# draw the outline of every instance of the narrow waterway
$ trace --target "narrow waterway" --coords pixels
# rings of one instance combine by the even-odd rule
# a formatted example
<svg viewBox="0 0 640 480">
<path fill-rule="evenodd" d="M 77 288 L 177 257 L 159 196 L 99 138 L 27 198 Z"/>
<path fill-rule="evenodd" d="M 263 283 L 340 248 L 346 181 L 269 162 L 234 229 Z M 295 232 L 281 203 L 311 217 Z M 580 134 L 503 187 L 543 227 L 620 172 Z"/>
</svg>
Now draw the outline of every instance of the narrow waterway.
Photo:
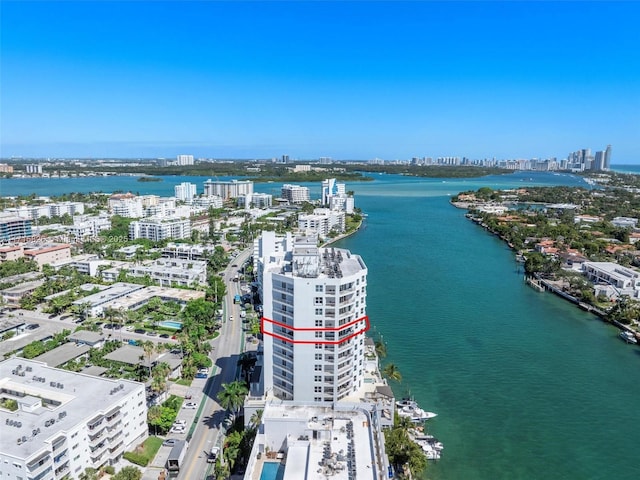
<svg viewBox="0 0 640 480">
<path fill-rule="evenodd" d="M 404 377 L 401 383 L 392 385 L 397 396 L 412 395 L 425 408 L 440 415 L 429 423 L 430 431 L 444 443 L 443 459 L 429 467 L 427 479 L 640 479 L 637 451 L 640 437 L 640 348 L 624 344 L 617 336 L 617 330 L 551 294 L 540 293 L 525 285 L 512 253 L 505 244 L 465 218 L 464 211 L 450 207 L 444 185 L 435 181 L 402 181 L 395 185 L 356 185 L 357 204 L 369 215 L 364 230 L 338 244 L 362 255 L 369 269 L 368 312 L 377 333 L 382 335 L 390 355 L 383 361 L 396 363 Z"/>
</svg>

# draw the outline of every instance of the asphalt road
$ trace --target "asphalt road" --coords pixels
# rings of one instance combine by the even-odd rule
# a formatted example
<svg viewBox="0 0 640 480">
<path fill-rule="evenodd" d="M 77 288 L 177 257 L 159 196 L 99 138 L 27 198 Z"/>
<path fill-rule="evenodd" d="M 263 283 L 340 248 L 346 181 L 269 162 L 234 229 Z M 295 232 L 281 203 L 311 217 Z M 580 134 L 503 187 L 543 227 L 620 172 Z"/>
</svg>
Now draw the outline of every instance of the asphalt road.
<svg viewBox="0 0 640 480">
<path fill-rule="evenodd" d="M 205 461 L 212 446 L 221 446 L 223 442 L 220 429 L 225 413 L 218 403 L 216 397 L 223 383 L 230 383 L 236 379 L 237 363 L 244 346 L 242 342 L 242 322 L 240 318 L 240 307 L 233 303 L 234 294 L 241 293 L 239 283 L 231 281 L 244 261 L 250 256 L 253 249 L 249 248 L 238 255 L 225 271 L 224 277 L 227 288 L 227 294 L 224 300 L 225 320 L 221 329 L 221 333 L 212 343 L 213 349 L 210 355 L 215 366 L 215 373 L 207 379 L 203 392 L 201 403 L 202 405 L 184 462 L 184 466 L 181 470 L 178 479 L 204 479 L 207 474 L 209 464 Z"/>
</svg>

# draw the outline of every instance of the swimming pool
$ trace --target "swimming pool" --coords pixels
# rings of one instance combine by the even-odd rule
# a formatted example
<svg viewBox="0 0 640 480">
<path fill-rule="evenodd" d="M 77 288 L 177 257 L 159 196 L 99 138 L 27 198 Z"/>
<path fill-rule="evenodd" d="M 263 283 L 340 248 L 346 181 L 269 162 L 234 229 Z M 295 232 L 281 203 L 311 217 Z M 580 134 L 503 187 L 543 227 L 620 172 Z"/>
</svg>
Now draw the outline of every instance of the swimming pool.
<svg viewBox="0 0 640 480">
<path fill-rule="evenodd" d="M 164 322 L 159 322 L 158 325 L 163 327 L 172 329 L 179 330 L 182 328 L 182 322 L 172 321 L 162 321 Z"/>
<path fill-rule="evenodd" d="M 284 477 L 285 465 L 278 462 L 264 462 L 261 473 L 260 480 L 283 480 Z"/>
</svg>

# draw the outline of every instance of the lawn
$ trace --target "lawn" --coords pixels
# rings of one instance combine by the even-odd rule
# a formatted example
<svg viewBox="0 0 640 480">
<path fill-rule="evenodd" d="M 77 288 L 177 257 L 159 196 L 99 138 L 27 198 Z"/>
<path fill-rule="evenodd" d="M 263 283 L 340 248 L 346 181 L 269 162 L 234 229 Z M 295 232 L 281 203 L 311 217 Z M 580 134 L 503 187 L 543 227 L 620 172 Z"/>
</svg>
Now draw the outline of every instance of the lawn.
<svg viewBox="0 0 640 480">
<path fill-rule="evenodd" d="M 142 466 L 147 466 L 154 457 L 161 446 L 163 441 L 161 438 L 150 436 L 132 452 L 124 452 L 124 458 L 135 464 Z"/>
</svg>

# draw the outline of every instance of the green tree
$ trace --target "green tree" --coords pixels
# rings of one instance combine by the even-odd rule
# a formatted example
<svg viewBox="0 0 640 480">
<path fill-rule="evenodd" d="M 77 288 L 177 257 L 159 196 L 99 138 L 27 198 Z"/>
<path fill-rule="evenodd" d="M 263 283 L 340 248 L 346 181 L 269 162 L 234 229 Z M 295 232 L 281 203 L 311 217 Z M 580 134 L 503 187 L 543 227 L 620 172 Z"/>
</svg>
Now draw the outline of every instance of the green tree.
<svg viewBox="0 0 640 480">
<path fill-rule="evenodd" d="M 383 376 L 384 376 L 389 379 L 394 381 L 401 382 L 402 378 L 402 376 L 399 370 L 395 364 L 391 363 L 388 363 L 384 368 L 382 372 Z"/>
<path fill-rule="evenodd" d="M 262 418 L 263 410 L 261 409 L 257 409 L 252 415 L 250 419 L 250 424 L 253 428 L 257 428 L 260 423 Z"/>
<path fill-rule="evenodd" d="M 112 477 L 112 480 L 140 480 L 142 476 L 141 470 L 136 467 L 132 466 L 125 466 L 118 472 Z"/>
<path fill-rule="evenodd" d="M 147 421 L 150 426 L 154 427 L 154 435 L 157 435 L 157 429 L 162 419 L 162 411 L 163 407 L 159 405 L 154 405 L 148 409 L 147 416 Z"/>
<path fill-rule="evenodd" d="M 98 480 L 98 471 L 95 469 L 91 467 L 87 467 L 79 476 L 79 480 Z"/>
<path fill-rule="evenodd" d="M 218 394 L 217 398 L 220 404 L 223 408 L 231 411 L 236 416 L 243 404 L 245 398 L 248 393 L 248 389 L 244 383 L 236 380 L 228 384 L 222 384 L 222 389 Z"/>
</svg>

